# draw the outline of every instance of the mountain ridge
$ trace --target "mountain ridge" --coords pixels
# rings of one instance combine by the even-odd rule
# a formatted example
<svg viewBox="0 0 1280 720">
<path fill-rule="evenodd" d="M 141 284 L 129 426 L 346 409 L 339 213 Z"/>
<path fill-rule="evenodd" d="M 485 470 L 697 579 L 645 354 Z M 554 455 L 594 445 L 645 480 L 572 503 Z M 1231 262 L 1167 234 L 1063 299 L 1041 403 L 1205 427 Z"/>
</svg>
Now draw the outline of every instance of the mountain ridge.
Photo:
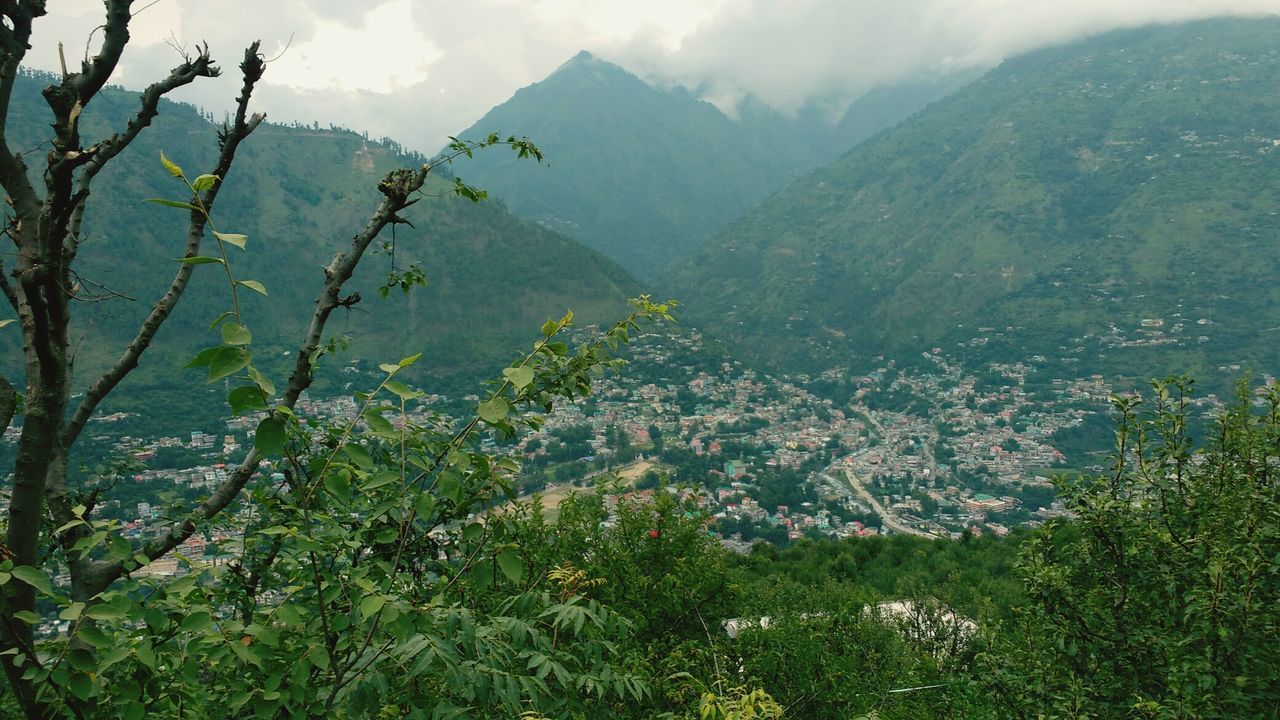
<svg viewBox="0 0 1280 720">
<path fill-rule="evenodd" d="M 541 323 L 573 307 L 581 323 L 611 322 L 626 312 L 626 298 L 636 294 L 640 285 L 615 263 L 569 239 L 511 215 L 497 202 L 472 203 L 454 196 L 448 171 L 431 180 L 405 218 L 414 224 L 392 227 L 368 253 L 349 287 L 364 299 L 330 321 L 330 336 L 351 336 L 352 351 L 338 363 L 366 353 L 373 364 L 424 351 L 428 359 L 419 365 L 439 375 L 473 374 L 485 366 L 495 369 L 536 334 Z M 373 140 L 343 128 L 263 123 L 241 148 L 212 214 L 220 230 L 249 235 L 247 250 L 230 257 L 238 277 L 261 280 L 271 295 L 243 297 L 259 351 L 277 357 L 296 347 L 323 279 L 322 269 L 364 223 L 380 198 L 376 183 L 391 169 L 422 164 L 424 157 L 404 153 L 394 142 Z M 176 271 L 186 214 L 145 202 L 148 197 L 181 198 L 185 191 L 158 163 L 161 151 L 194 177 L 212 164 L 215 151 L 214 124 L 190 106 L 164 101 L 158 119 L 99 177 L 83 223 L 87 234 L 78 262 L 80 274 L 129 298 L 81 306 L 81 381 L 110 361 Z M 226 281 L 198 266 L 186 295 L 144 359 L 141 375 L 180 377 L 177 366 L 215 338 L 204 330 L 227 300 Z M 9 139 L 14 146 L 38 147 L 47 111 L 39 94 L 43 75 L 26 75 L 16 84 Z M 97 97 L 81 121 L 86 137 L 106 136 L 136 110 L 137 94 L 109 87 Z M 382 299 L 379 290 L 392 270 L 401 271 L 419 262 L 428 282 L 406 294 L 394 288 Z M 2 351 L 7 363 L 16 362 L 19 352 L 9 337 Z"/>
<path fill-rule="evenodd" d="M 669 261 L 688 254 L 714 232 L 805 171 L 835 157 L 846 148 L 944 94 L 966 78 L 920 83 L 904 93 L 883 93 L 849 108 L 840 123 L 827 123 L 812 109 L 787 118 L 752 97 L 744 101 L 736 120 L 682 86 L 658 87 L 614 64 L 582 50 L 541 81 L 521 89 L 457 136 L 463 138 L 482 137 L 497 128 L 532 138 L 546 154 L 550 167 L 523 166 L 499 155 L 458 164 L 458 173 L 492 188 L 514 212 L 562 232 L 602 252 L 642 278 L 656 279 Z"/>
<path fill-rule="evenodd" d="M 672 271 L 675 292 L 687 299 L 691 317 L 756 356 L 793 368 L 798 353 L 817 363 L 944 345 L 983 358 L 1002 352 L 1072 357 L 1111 370 L 1214 369 L 1223 364 L 1269 366 L 1260 332 L 1279 323 L 1280 297 L 1265 279 L 1277 271 L 1274 245 L 1280 176 L 1274 140 L 1256 128 L 1280 111 L 1280 99 L 1266 80 L 1280 65 L 1274 42 L 1280 35 L 1280 20 L 1223 20 L 1121 31 L 1011 59 L 982 78 L 777 193 Z M 1245 287 L 1254 297 L 1236 296 Z"/>
</svg>

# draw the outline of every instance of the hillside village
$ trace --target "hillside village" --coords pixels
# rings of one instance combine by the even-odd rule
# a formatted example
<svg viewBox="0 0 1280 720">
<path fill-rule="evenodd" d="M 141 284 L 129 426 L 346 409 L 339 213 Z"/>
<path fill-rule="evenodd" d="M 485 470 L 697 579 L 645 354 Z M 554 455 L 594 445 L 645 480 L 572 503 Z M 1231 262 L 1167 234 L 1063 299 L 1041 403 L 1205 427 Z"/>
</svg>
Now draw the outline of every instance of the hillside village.
<svg viewBox="0 0 1280 720">
<path fill-rule="evenodd" d="M 953 537 L 964 531 L 1006 533 L 1011 525 L 1034 526 L 1064 509 L 1052 499 L 1051 474 L 1068 468 L 1085 469 L 1096 461 L 1067 457 L 1052 444 L 1055 433 L 1075 427 L 1091 415 L 1109 416 L 1112 387 L 1099 376 L 1049 379 L 1034 398 L 1023 387 L 1045 362 L 1043 356 L 1016 363 L 994 363 L 984 369 L 985 383 L 937 349 L 924 354 L 921 369 L 896 369 L 892 361 L 864 375 L 849 377 L 844 369 L 832 369 L 817 376 L 766 376 L 728 361 L 709 371 L 694 360 L 704 348 L 697 331 L 661 339 L 654 335 L 642 337 L 627 372 L 604 379 L 592 403 L 565 407 L 552 414 L 541 431 L 524 439 L 518 446 L 532 465 L 558 454 L 551 477 L 591 477 L 636 457 L 635 447 L 666 469 L 666 482 L 706 488 L 706 506 L 726 524 L 784 528 L 792 541 L 809 533 L 842 536 L 866 534 L 894 524 L 902 531 Z M 762 479 L 803 468 L 804 500 L 798 504 L 765 506 L 754 496 Z M 840 404 L 813 391 L 837 381 L 854 388 L 848 403 Z M 566 458 L 560 437 L 586 437 L 582 455 Z M 847 475 L 861 479 L 878 507 L 852 490 L 850 481 L 832 480 Z M 1207 414 L 1220 406 L 1215 397 L 1196 399 Z M 688 453 L 702 460 L 700 474 L 690 474 Z"/>
<path fill-rule="evenodd" d="M 524 491 L 555 495 L 592 484 L 619 471 L 633 483 L 632 496 L 644 497 L 660 484 L 692 488 L 728 546 L 745 551 L 755 539 L 786 543 L 806 536 L 854 537 L 884 532 L 904 532 L 935 537 L 955 537 L 964 532 L 1005 534 L 1014 526 L 1033 526 L 1065 510 L 1053 497 L 1050 475 L 1063 469 L 1097 467 L 1095 459 L 1068 458 L 1054 444 L 1055 433 L 1077 426 L 1089 415 L 1108 414 L 1112 388 L 1100 377 L 1037 379 L 1039 390 L 1026 390 L 1046 360 L 1038 356 L 1016 363 L 992 363 L 976 374 L 934 347 L 911 369 L 888 362 L 860 375 L 838 367 L 813 376 L 769 376 L 713 353 L 698 331 L 650 333 L 637 338 L 624 371 L 600 379 L 590 399 L 556 408 L 539 431 L 522 436 L 509 450 L 524 459 Z M 226 463 L 251 442 L 255 416 L 227 418 L 220 433 L 196 431 L 155 438 L 112 435 L 111 426 L 129 415 L 116 413 L 94 418 L 94 438 L 137 464 L 128 478 L 141 487 L 168 487 L 192 497 L 210 491 L 226 478 Z M 127 538 L 161 532 L 170 522 L 161 500 L 102 510 L 121 521 Z M 352 396 L 304 397 L 298 408 L 306 415 L 340 421 L 359 412 Z M 450 406 L 450 398 L 435 393 L 424 397 L 412 417 L 419 422 L 452 422 L 435 409 Z M 148 467 L 165 451 L 200 460 L 185 467 Z M 205 552 L 206 537 L 182 549 L 184 558 L 198 558 Z M 148 572 L 178 572 L 177 558 L 150 564 Z M 1211 396 L 1196 400 L 1208 414 L 1220 405 Z M 480 440 L 487 451 L 499 447 L 492 437 Z M 9 428 L 4 441 L 14 442 L 19 428 Z M 346 368 L 355 381 L 361 372 Z"/>
</svg>

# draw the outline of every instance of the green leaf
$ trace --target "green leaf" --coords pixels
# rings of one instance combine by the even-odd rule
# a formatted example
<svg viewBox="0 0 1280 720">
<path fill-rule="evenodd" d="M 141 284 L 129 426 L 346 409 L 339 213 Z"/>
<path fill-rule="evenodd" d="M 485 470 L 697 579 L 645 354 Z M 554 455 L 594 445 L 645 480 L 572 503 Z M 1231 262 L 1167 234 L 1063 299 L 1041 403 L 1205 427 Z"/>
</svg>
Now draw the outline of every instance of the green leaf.
<svg viewBox="0 0 1280 720">
<path fill-rule="evenodd" d="M 376 410 L 371 409 L 365 411 L 362 416 L 371 429 L 376 433 L 390 434 L 394 435 L 396 431 L 392 424 Z"/>
<path fill-rule="evenodd" d="M 66 530 L 77 526 L 86 524 L 85 521 L 78 517 L 65 523 L 57 528 L 53 533 L 55 535 L 59 535 L 66 531 Z"/>
<path fill-rule="evenodd" d="M 210 188 L 220 179 L 215 175 L 209 174 L 202 174 L 195 179 L 192 183 L 193 189 L 198 192 L 201 192 Z"/>
<path fill-rule="evenodd" d="M 343 447 L 343 451 L 354 464 L 363 469 L 372 469 L 374 466 L 373 460 L 367 450 L 362 446 L 354 444 L 349 444 Z"/>
<path fill-rule="evenodd" d="M 502 372 L 504 378 L 512 384 L 517 390 L 522 389 L 530 384 L 534 377 L 534 373 L 533 369 L 526 366 L 512 368 L 505 368 Z"/>
<path fill-rule="evenodd" d="M 32 625 L 39 624 L 41 620 L 40 616 L 33 612 L 28 610 L 22 610 L 14 613 L 13 617 L 18 620 L 27 624 Z"/>
<path fill-rule="evenodd" d="M 222 349 L 222 346 L 217 346 L 204 349 L 194 356 L 192 360 L 187 363 L 184 367 L 189 368 L 208 367 L 213 357 L 218 351 Z"/>
<path fill-rule="evenodd" d="M 269 397 L 275 394 L 276 390 L 274 385 L 267 376 L 260 372 L 257 368 L 250 366 L 247 371 L 249 377 L 262 391 L 265 395 Z"/>
<path fill-rule="evenodd" d="M 15 567 L 10 571 L 13 576 L 31 586 L 45 595 L 52 594 L 52 590 L 49 578 L 42 572 L 36 568 L 24 565 Z"/>
<path fill-rule="evenodd" d="M 435 507 L 435 498 L 431 495 L 427 493 L 421 493 L 415 501 L 415 510 L 420 517 L 427 519 L 431 517 Z"/>
<path fill-rule="evenodd" d="M 87 625 L 80 628 L 77 637 L 95 648 L 112 648 L 116 647 L 116 640 L 95 626 Z"/>
<path fill-rule="evenodd" d="M 71 622 L 78 620 L 85 607 L 85 603 L 77 601 L 72 603 L 70 606 L 62 610 L 59 615 L 60 618 Z"/>
<path fill-rule="evenodd" d="M 261 282 L 254 280 L 242 280 L 237 281 L 237 285 L 245 287 L 264 296 L 269 295 L 265 287 Z"/>
<path fill-rule="evenodd" d="M 177 165 L 168 159 L 161 150 L 160 157 L 160 161 L 163 167 L 171 173 L 175 177 L 181 177 L 183 173 L 182 169 Z"/>
<path fill-rule="evenodd" d="M 385 604 L 386 598 L 381 595 L 369 595 L 362 599 L 360 603 L 360 613 L 362 617 L 369 618 L 376 616 L 381 610 Z"/>
<path fill-rule="evenodd" d="M 285 420 L 272 416 L 263 419 L 256 428 L 254 436 L 254 447 L 262 454 L 268 457 L 277 456 L 283 453 L 286 437 Z"/>
<path fill-rule="evenodd" d="M 410 400 L 422 397 L 424 393 L 412 389 L 402 383 L 395 381 L 388 381 L 383 385 L 386 389 L 400 397 L 403 400 Z"/>
<path fill-rule="evenodd" d="M 483 588 L 488 588 L 492 586 L 494 578 L 492 564 L 488 562 L 482 562 L 473 567 L 471 574 L 473 580 L 478 587 Z"/>
<path fill-rule="evenodd" d="M 130 649 L 127 645 L 119 644 L 115 644 L 104 653 L 99 663 L 99 670 L 102 671 L 128 657 L 130 653 Z"/>
<path fill-rule="evenodd" d="M 248 239 L 246 235 L 237 233 L 223 233 L 214 231 L 215 238 L 223 242 L 235 246 L 243 250 L 245 247 Z"/>
<path fill-rule="evenodd" d="M 233 317 L 234 313 L 231 311 L 225 311 L 215 318 L 210 324 L 208 329 L 212 330 L 229 317 Z"/>
<path fill-rule="evenodd" d="M 148 641 L 144 639 L 141 643 L 134 648 L 134 652 L 139 661 L 145 666 L 154 670 L 156 660 L 154 651 Z"/>
<path fill-rule="evenodd" d="M 349 497 L 350 493 L 350 475 L 344 470 L 339 469 L 326 474 L 324 478 L 324 486 L 333 495 L 341 499 L 345 499 Z"/>
<path fill-rule="evenodd" d="M 181 201 L 177 201 L 161 198 L 147 198 L 146 202 L 149 202 L 166 206 L 196 211 L 200 211 L 198 207 L 190 203 Z"/>
<path fill-rule="evenodd" d="M 223 345 L 210 357 L 207 382 L 211 383 L 231 375 L 248 366 L 252 359 L 252 353 L 241 347 Z"/>
<path fill-rule="evenodd" d="M 267 409 L 266 397 L 264 392 L 256 385 L 250 386 L 240 386 L 230 391 L 227 397 L 227 401 L 233 414 L 239 415 L 249 412 L 258 411 Z"/>
<path fill-rule="evenodd" d="M 207 264 L 221 264 L 224 262 L 221 258 L 202 256 L 190 256 L 190 257 L 179 258 L 179 262 L 192 265 Z"/>
<path fill-rule="evenodd" d="M 407 367 L 415 363 L 419 359 L 420 359 L 423 353 L 418 353 L 411 356 L 401 359 L 398 363 L 398 367 L 402 368 Z"/>
<path fill-rule="evenodd" d="M 231 345 L 241 346 L 250 344 L 252 340 L 252 336 L 249 330 L 243 325 L 237 322 L 228 322 L 221 326 L 221 333 L 224 343 Z"/>
<path fill-rule="evenodd" d="M 252 691 L 243 689 L 238 691 L 229 698 L 229 706 L 234 710 L 238 709 L 249 701 L 252 697 Z"/>
<path fill-rule="evenodd" d="M 111 534 L 108 539 L 107 544 L 109 552 L 108 559 L 114 561 L 122 560 L 128 558 L 132 553 L 132 547 L 127 539 L 119 535 Z"/>
<path fill-rule="evenodd" d="M 506 400 L 500 397 L 495 397 L 478 405 L 478 414 L 481 419 L 490 424 L 495 424 L 504 421 L 507 417 L 510 410 L 510 407 Z"/>
<path fill-rule="evenodd" d="M 182 621 L 180 625 L 180 629 L 185 632 L 196 633 L 204 631 L 212 626 L 212 619 L 209 613 L 205 611 L 196 611 L 186 616 Z"/>
<path fill-rule="evenodd" d="M 235 655 L 241 659 L 244 663 L 252 665 L 261 669 L 262 665 L 261 659 L 253 652 L 241 642 L 232 641 L 229 645 Z"/>
<path fill-rule="evenodd" d="M 559 329 L 559 325 L 553 320 L 549 320 L 542 325 L 540 329 L 542 334 L 545 336 L 550 337 Z"/>
<path fill-rule="evenodd" d="M 464 528 L 462 534 L 463 541 L 468 542 L 473 542 L 481 537 L 484 531 L 484 526 L 479 523 L 471 523 Z"/>
<path fill-rule="evenodd" d="M 524 563 L 515 550 L 509 548 L 501 551 L 496 556 L 499 568 L 510 581 L 517 583 L 521 580 L 524 572 Z"/>
<path fill-rule="evenodd" d="M 457 471 L 449 469 L 442 472 L 439 478 L 438 485 L 439 491 L 442 496 L 452 501 L 455 505 L 461 502 L 461 477 Z"/>
<path fill-rule="evenodd" d="M 384 470 L 374 475 L 368 482 L 364 484 L 363 489 L 367 491 L 376 489 L 400 481 L 400 475 L 397 471 L 391 470 Z"/>
<path fill-rule="evenodd" d="M 323 646 L 318 644 L 313 646 L 305 657 L 309 660 L 317 667 L 326 670 L 330 667 L 330 659 L 328 654 Z"/>
<path fill-rule="evenodd" d="M 93 689 L 93 684 L 89 676 L 83 673 L 78 672 L 71 675 L 69 683 L 70 688 L 73 694 L 81 700 L 87 700 L 92 695 Z"/>
<path fill-rule="evenodd" d="M 88 607 L 84 613 L 86 616 L 96 620 L 111 620 L 124 618 L 127 615 L 123 609 L 112 605 L 104 604 L 97 604 Z"/>
</svg>

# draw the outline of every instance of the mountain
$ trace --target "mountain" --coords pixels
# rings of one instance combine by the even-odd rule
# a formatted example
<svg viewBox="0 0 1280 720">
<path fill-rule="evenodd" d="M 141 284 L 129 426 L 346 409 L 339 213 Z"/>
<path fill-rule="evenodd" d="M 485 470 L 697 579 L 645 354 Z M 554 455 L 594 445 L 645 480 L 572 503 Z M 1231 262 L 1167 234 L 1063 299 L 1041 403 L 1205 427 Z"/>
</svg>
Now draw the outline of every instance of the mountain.
<svg viewBox="0 0 1280 720">
<path fill-rule="evenodd" d="M 421 201 L 404 213 L 414 226 L 401 225 L 381 238 L 386 247 L 367 256 L 346 291 L 358 291 L 364 300 L 330 318 L 329 334 L 351 336 L 351 349 L 331 362 L 343 364 L 357 357 L 371 366 L 423 351 L 421 366 L 439 374 L 487 372 L 535 337 L 542 322 L 573 308 L 580 324 L 616 320 L 626 312 L 626 298 L 637 291 L 637 282 L 613 262 L 567 238 L 510 214 L 495 202 L 472 203 L 452 195 L 450 178 L 441 176 L 424 188 Z M 299 343 L 323 280 L 321 268 L 359 231 L 381 197 L 375 185 L 392 168 L 420 165 L 424 158 L 401 152 L 395 142 L 375 142 L 346 129 L 264 124 L 243 144 L 213 212 L 219 230 L 249 235 L 246 252 L 231 250 L 236 277 L 260 280 L 271 295 L 241 294 L 260 355 L 280 358 Z M 83 337 L 77 365 L 82 383 L 114 357 L 171 278 L 182 250 L 186 213 L 144 201 L 152 196 L 185 199 L 181 185 L 159 165 L 161 150 L 193 178 L 214 164 L 216 125 L 190 106 L 165 103 L 155 123 L 99 177 L 84 224 L 89 237 L 82 245 L 78 266 L 85 294 L 105 293 L 97 283 L 124 297 L 77 305 Z M 178 365 L 215 339 L 206 327 L 230 303 L 226 281 L 217 265 L 198 266 L 189 290 L 143 363 L 143 376 L 183 380 Z M 38 93 L 48 77 L 21 77 L 10 116 L 9 140 L 15 148 L 39 148 L 48 113 Z M 121 127 L 139 103 L 135 94 L 110 88 L 93 101 L 81 122 L 87 141 Z M 384 300 L 378 292 L 389 270 L 419 263 L 429 284 L 406 295 L 394 288 Z M 13 366 L 20 358 L 12 328 L 2 349 L 6 365 Z"/>
<path fill-rule="evenodd" d="M 788 367 L 812 366 L 886 353 L 913 354 L 939 346 L 980 358 L 1016 358 L 1038 353 L 1065 364 L 1130 374 L 1275 366 L 1274 345 L 1280 325 L 1280 215 L 1280 87 L 1280 19 L 1219 20 L 1116 32 L 1009 60 L 980 79 L 778 193 L 729 227 L 673 273 L 677 296 L 686 300 L 688 314 L 745 351 Z"/>
<path fill-rule="evenodd" d="M 548 166 L 534 166 L 497 153 L 457 164 L 458 175 L 495 190 L 514 212 L 569 235 L 611 257 L 642 278 L 655 278 L 670 261 L 688 254 L 715 231 L 809 169 L 835 158 L 840 152 L 952 90 L 963 78 L 913 84 L 910 89 L 882 92 L 853 107 L 839 123 L 827 123 L 813 107 L 787 118 L 750 97 L 742 103 L 734 120 L 682 87 L 656 88 L 615 65 L 582 52 L 540 82 L 520 90 L 457 137 L 474 139 L 495 132 L 528 136 L 547 154 Z"/>
</svg>

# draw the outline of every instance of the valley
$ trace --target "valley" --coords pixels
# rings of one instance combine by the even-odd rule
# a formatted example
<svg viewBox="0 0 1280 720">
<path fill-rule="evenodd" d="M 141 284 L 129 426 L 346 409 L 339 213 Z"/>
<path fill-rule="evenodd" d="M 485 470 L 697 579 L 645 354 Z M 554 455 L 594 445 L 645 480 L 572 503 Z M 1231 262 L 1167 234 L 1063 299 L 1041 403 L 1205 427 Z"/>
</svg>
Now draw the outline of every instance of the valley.
<svg viewBox="0 0 1280 720">
<path fill-rule="evenodd" d="M 15 315 L 0 320 L 0 492 L 0 716 L 33 718 L 589 718 L 885 720 L 1123 717 L 1168 720 L 1273 716 L 1280 705 L 1280 355 L 1280 91 L 1280 15 L 1247 7 L 1217 18 L 1188 2 L 1174 12 L 1099 6 L 929 4 L 728 2 L 665 39 L 639 4 L 628 36 L 578 25 L 597 5 L 293 4 L 287 14 L 315 25 L 274 55 L 251 43 L 235 71 L 171 31 L 163 45 L 182 62 L 141 94 L 108 84 L 155 60 L 151 24 L 190 18 L 190 3 L 140 7 L 110 0 L 77 68 L 59 41 L 57 72 L 26 67 L 29 32 L 46 3 L 17 0 L 0 9 L 0 180 L 6 200 L 0 290 Z M 315 120 L 273 124 L 248 107 L 287 108 L 321 98 L 331 113 L 422 134 L 398 141 Z M 231 115 L 163 99 L 225 71 L 243 81 Z M 425 106 L 461 125 L 524 83 L 454 138 L 420 113 Z M 456 74 L 472 42 L 496 58 Z"/>
<path fill-rule="evenodd" d="M 691 489 L 715 522 L 710 527 L 727 546 L 745 551 L 757 539 L 786 545 L 805 537 L 861 537 L 881 533 L 957 538 L 963 533 L 1004 535 L 1015 527 L 1035 527 L 1067 513 L 1051 486 L 1053 477 L 1103 471 L 1109 464 L 1109 449 L 1099 441 L 1113 421 L 1112 396 L 1119 391 L 1098 375 L 1074 377 L 1048 365 L 1043 357 L 971 368 L 937 348 L 907 366 L 890 360 L 863 374 L 836 367 L 815 375 L 772 375 L 751 369 L 696 330 L 671 326 L 636 337 L 624 371 L 602 377 L 590 397 L 550 413 L 541 429 L 510 441 L 482 440 L 481 448 L 518 459 L 517 486 L 526 499 L 541 493 L 549 510 L 572 492 L 651 493 L 660 487 Z M 101 511 L 153 534 L 165 528 L 163 506 L 148 499 L 194 497 L 215 487 L 240 448 L 252 445 L 257 416 L 229 418 L 164 437 L 120 436 L 132 419 L 127 412 L 95 417 L 91 455 L 131 457 L 138 465 L 127 473 L 138 490 Z M 410 408 L 410 416 L 424 421 L 442 408 L 450 408 L 446 423 L 461 424 L 480 396 L 430 393 Z M 358 402 L 349 395 L 311 395 L 299 405 L 308 415 L 341 424 L 358 415 Z M 1211 419 L 1225 403 L 1212 393 L 1191 400 L 1198 416 Z M 376 383 L 377 375 L 353 365 L 341 373 L 352 389 Z M 20 428 L 10 428 L 5 440 L 15 440 Z"/>
</svg>

